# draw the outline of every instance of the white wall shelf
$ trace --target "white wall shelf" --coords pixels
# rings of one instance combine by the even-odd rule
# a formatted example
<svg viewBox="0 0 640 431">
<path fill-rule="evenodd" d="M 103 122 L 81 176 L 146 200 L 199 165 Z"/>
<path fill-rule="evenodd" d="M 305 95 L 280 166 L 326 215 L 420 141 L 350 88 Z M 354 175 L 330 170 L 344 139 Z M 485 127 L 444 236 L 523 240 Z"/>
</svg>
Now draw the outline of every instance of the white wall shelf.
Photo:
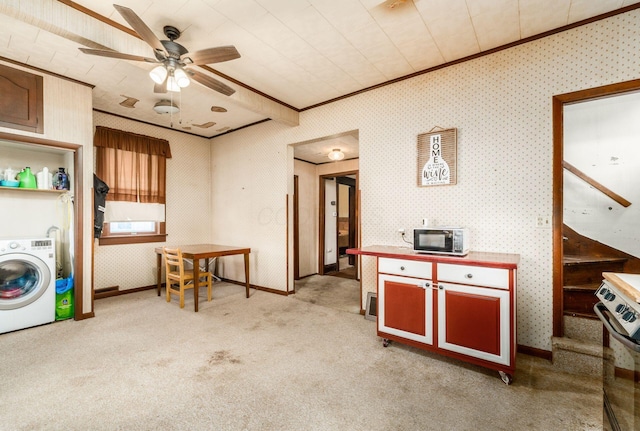
<svg viewBox="0 0 640 431">
<path fill-rule="evenodd" d="M 46 193 L 61 194 L 67 192 L 69 192 L 69 190 L 40 189 L 22 188 L 18 187 L 14 187 L 0 186 L 0 190 L 8 190 L 22 192 L 27 192 Z"/>
</svg>

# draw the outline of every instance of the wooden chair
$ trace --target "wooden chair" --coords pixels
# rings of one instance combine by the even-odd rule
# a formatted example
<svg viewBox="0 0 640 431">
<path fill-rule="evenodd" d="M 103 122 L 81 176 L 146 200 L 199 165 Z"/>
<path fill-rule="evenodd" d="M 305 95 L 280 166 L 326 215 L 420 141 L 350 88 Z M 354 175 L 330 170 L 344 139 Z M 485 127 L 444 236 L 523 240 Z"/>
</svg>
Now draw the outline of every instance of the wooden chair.
<svg viewBox="0 0 640 431">
<path fill-rule="evenodd" d="M 170 302 L 172 293 L 179 295 L 180 301 L 180 308 L 184 308 L 184 291 L 194 287 L 194 277 L 193 270 L 186 270 L 184 267 L 184 262 L 182 257 L 182 253 L 180 249 L 169 249 L 163 246 L 163 253 L 165 262 L 166 274 L 166 301 Z M 208 301 L 211 301 L 212 295 L 212 274 L 207 271 L 199 273 L 200 278 L 198 288 L 207 286 L 208 297 Z"/>
</svg>

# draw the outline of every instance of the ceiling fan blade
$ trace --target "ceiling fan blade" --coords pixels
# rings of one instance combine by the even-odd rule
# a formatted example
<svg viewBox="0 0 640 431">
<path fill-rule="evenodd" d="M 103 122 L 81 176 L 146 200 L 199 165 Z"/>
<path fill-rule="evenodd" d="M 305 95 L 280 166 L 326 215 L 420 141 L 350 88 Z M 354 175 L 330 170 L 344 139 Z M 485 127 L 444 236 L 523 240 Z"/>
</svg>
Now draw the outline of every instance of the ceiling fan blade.
<svg viewBox="0 0 640 431">
<path fill-rule="evenodd" d="M 197 82 L 207 87 L 225 95 L 229 96 L 236 92 L 235 90 L 227 85 L 217 80 L 206 75 L 191 69 L 189 69 L 188 72 L 191 78 Z"/>
<path fill-rule="evenodd" d="M 144 41 L 150 45 L 155 51 L 165 52 L 164 46 L 162 44 L 152 31 L 132 9 L 122 6 L 114 4 L 114 7 Z"/>
<path fill-rule="evenodd" d="M 222 62 L 240 58 L 240 54 L 234 46 L 221 46 L 197 51 L 186 55 L 186 57 L 190 58 L 194 64 L 198 65 Z"/>
<path fill-rule="evenodd" d="M 103 50 L 84 48 L 79 48 L 79 50 L 86 54 L 107 57 L 121 59 L 125 60 L 140 61 L 144 61 L 152 63 L 158 63 L 158 60 L 146 57 L 122 53 L 115 51 Z"/>
</svg>

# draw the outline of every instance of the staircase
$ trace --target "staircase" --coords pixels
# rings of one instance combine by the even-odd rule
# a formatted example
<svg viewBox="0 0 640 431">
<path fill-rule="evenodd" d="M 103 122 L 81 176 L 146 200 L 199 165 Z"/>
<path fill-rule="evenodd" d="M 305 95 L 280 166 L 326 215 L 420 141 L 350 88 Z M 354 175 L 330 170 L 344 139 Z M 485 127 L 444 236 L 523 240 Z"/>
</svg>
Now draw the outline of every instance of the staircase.
<svg viewBox="0 0 640 431">
<path fill-rule="evenodd" d="M 607 354 L 609 349 L 603 347 L 603 328 L 602 324 L 593 311 L 593 306 L 599 301 L 595 294 L 601 283 L 603 272 L 623 272 L 627 259 L 623 257 L 608 257 L 565 255 L 563 259 L 563 277 L 564 337 L 552 337 L 553 364 L 557 368 L 568 373 L 601 377 L 603 372 L 603 355 Z"/>
<path fill-rule="evenodd" d="M 553 364 L 555 368 L 566 373 L 583 375 L 601 378 L 603 374 L 603 356 L 610 353 L 610 348 L 604 347 L 602 342 L 603 334 L 603 327 L 600 320 L 564 315 L 564 337 L 552 337 L 552 344 Z"/>
<path fill-rule="evenodd" d="M 563 225 L 563 309 L 564 315 L 591 318 L 596 319 L 593 307 L 597 301 L 594 295 L 595 291 L 601 284 L 603 272 L 629 272 L 640 273 L 640 259 L 577 233 L 566 225 Z"/>
<path fill-rule="evenodd" d="M 597 318 L 592 307 L 599 301 L 595 296 L 596 291 L 601 284 L 603 272 L 624 272 L 624 267 L 627 259 L 623 257 L 607 257 L 577 256 L 565 255 L 563 258 L 563 294 L 564 314 L 570 316 L 574 316 L 590 318 Z"/>
<path fill-rule="evenodd" d="M 625 272 L 640 273 L 640 259 L 578 233 L 563 223 L 563 243 L 562 247 L 563 259 L 562 273 L 563 277 L 563 337 L 552 337 L 552 353 L 554 366 L 565 372 L 603 377 L 603 358 L 612 354 L 610 347 L 603 347 L 604 331 L 603 326 L 593 310 L 593 306 L 598 302 L 595 292 L 601 284 L 604 272 Z M 632 203 L 625 199 L 565 161 L 562 167 L 584 181 L 592 188 L 601 192 L 626 209 Z"/>
<path fill-rule="evenodd" d="M 555 367 L 567 373 L 597 376 L 602 376 L 603 355 L 611 354 L 609 348 L 603 347 L 603 327 L 592 308 L 598 301 L 595 292 L 602 283 L 602 272 L 640 272 L 640 259 L 629 255 L 579 234 L 565 225 L 563 229 L 564 240 L 563 269 L 563 316 L 564 337 L 552 337 L 553 363 Z"/>
</svg>

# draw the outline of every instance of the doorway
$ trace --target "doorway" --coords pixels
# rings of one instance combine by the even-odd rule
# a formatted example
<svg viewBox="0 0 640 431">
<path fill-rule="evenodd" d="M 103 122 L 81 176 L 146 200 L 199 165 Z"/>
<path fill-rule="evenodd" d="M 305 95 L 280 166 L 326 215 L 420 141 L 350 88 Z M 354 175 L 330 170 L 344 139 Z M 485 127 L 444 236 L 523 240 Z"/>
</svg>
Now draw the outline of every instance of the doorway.
<svg viewBox="0 0 640 431">
<path fill-rule="evenodd" d="M 358 258 L 346 254 L 346 249 L 358 247 L 359 236 L 358 213 L 358 131 L 354 130 L 335 135 L 292 144 L 290 150 L 293 156 L 293 174 L 291 184 L 291 216 L 290 245 L 291 249 L 290 274 L 293 288 L 288 291 L 297 299 L 323 306 L 359 314 L 363 313 L 361 286 L 357 276 Z M 329 243 L 336 259 L 325 272 L 324 251 Z M 330 210 L 325 209 L 324 201 L 327 196 L 324 187 L 326 181 L 331 182 L 332 196 L 329 200 Z M 337 161 L 328 156 L 337 149 L 344 155 L 342 160 Z M 331 226 L 329 237 L 324 235 L 327 225 Z M 326 213 L 330 218 L 330 224 L 323 220 Z"/>
<path fill-rule="evenodd" d="M 358 279 L 358 274 L 355 257 L 346 253 L 347 248 L 356 248 L 358 219 L 357 207 L 358 171 L 330 175 L 320 176 L 319 205 L 319 261 L 318 266 L 320 275 L 328 275 L 354 279 Z"/>
<path fill-rule="evenodd" d="M 633 266 L 638 264 L 637 254 L 632 255 L 603 243 L 607 241 L 593 239 L 588 235 L 583 235 L 565 224 L 573 217 L 570 213 L 565 214 L 566 206 L 571 204 L 573 197 L 567 194 L 565 180 L 588 183 L 586 190 L 595 196 L 589 200 L 594 201 L 603 199 L 607 201 L 606 205 L 599 204 L 604 213 L 622 214 L 623 201 L 617 201 L 608 188 L 604 187 L 588 175 L 565 159 L 576 151 L 568 147 L 570 140 L 566 128 L 568 123 L 567 108 L 573 105 L 604 100 L 613 96 L 624 96 L 640 91 L 640 79 L 557 96 L 553 97 L 553 131 L 554 135 L 553 182 L 553 336 L 560 337 L 564 335 L 563 315 L 580 315 L 570 309 L 575 297 L 582 291 L 596 289 L 591 285 L 599 285 L 602 271 L 619 272 L 628 272 Z M 584 263 L 594 265 L 591 258 L 585 259 L 584 251 L 588 248 L 598 258 L 614 259 L 624 258 L 625 262 L 618 270 L 605 270 L 597 267 L 589 284 L 581 284 L 572 279 L 574 270 L 573 266 Z M 599 221 L 600 226 L 607 226 L 609 231 L 617 220 Z M 611 175 L 603 180 L 610 184 L 616 184 Z M 594 212 L 598 210 L 580 210 L 585 216 L 590 211 Z M 577 152 L 589 153 L 585 148 L 580 148 Z M 588 312 L 589 304 L 584 304 L 583 309 Z M 586 296 L 593 302 L 593 295 Z"/>
</svg>

